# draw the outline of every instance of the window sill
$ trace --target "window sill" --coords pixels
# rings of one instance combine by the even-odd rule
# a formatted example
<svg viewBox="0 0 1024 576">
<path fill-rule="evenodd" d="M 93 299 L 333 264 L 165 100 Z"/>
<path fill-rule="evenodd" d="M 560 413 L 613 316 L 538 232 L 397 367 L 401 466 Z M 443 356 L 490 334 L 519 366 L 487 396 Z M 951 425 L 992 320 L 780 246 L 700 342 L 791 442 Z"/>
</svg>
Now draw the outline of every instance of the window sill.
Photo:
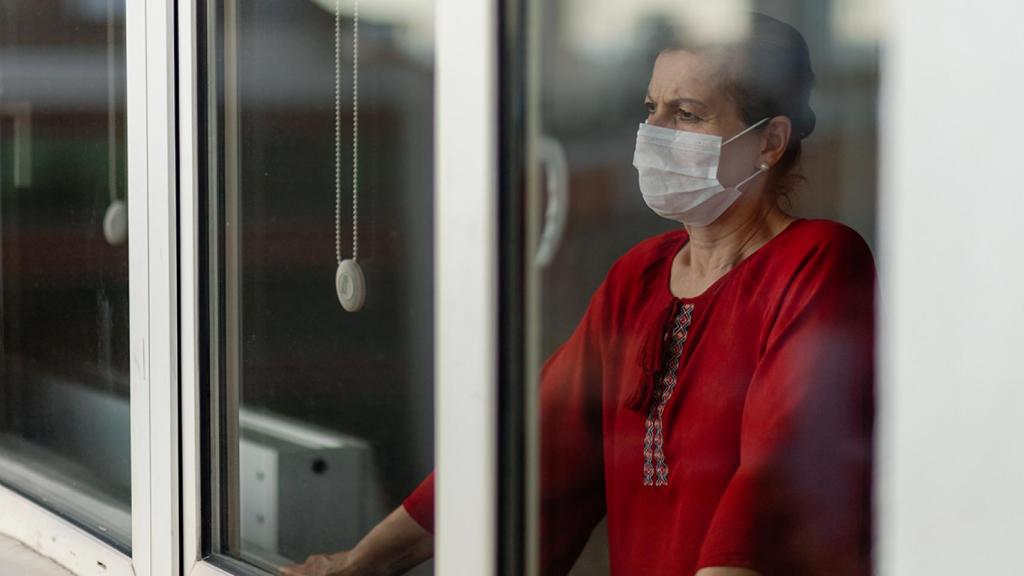
<svg viewBox="0 0 1024 576">
<path fill-rule="evenodd" d="M 0 566 L 3 566 L 5 571 L 22 576 L 71 576 L 72 573 L 61 567 L 51 560 L 38 554 L 20 542 L 0 534 Z"/>
<path fill-rule="evenodd" d="M 51 563 L 61 566 L 75 574 L 90 576 L 130 576 L 134 574 L 130 558 L 92 535 L 4 486 L 0 486 L 0 532 L 0 536 L 9 541 L 19 542 L 34 554 L 49 558 Z M 67 572 L 51 572 L 63 576 Z M 4 560 L 0 560 L 0 565 L 6 568 Z M 4 574 L 12 573 L 5 570 Z"/>
</svg>

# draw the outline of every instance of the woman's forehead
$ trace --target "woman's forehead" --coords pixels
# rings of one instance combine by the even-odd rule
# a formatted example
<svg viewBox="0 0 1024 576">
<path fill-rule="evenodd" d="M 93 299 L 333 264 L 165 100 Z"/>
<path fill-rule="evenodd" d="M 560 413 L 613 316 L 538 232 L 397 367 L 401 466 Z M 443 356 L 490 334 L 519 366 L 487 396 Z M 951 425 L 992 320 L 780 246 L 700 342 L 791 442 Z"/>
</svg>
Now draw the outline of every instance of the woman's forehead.
<svg viewBox="0 0 1024 576">
<path fill-rule="evenodd" d="M 722 59 L 706 53 L 698 53 L 680 50 L 663 51 L 656 59 L 648 88 L 648 96 L 657 101 L 668 101 L 680 99 L 693 99 L 712 105 L 724 97 L 721 89 Z"/>
</svg>

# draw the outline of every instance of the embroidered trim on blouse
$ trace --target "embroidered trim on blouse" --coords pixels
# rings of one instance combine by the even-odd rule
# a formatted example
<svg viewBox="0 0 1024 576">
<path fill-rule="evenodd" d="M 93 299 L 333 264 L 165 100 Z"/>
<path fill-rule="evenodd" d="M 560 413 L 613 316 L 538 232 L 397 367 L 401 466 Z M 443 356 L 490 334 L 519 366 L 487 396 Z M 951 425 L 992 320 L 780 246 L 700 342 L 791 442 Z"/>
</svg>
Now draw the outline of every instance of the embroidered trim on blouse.
<svg viewBox="0 0 1024 576">
<path fill-rule="evenodd" d="M 643 481 L 643 486 L 666 486 L 668 482 L 669 468 L 663 451 L 664 437 L 663 413 L 676 385 L 676 376 L 692 317 L 693 304 L 686 304 L 681 306 L 673 324 L 671 333 L 664 336 L 671 339 L 671 345 L 666 353 L 667 359 L 663 372 L 655 379 L 654 398 L 645 422 Z"/>
</svg>

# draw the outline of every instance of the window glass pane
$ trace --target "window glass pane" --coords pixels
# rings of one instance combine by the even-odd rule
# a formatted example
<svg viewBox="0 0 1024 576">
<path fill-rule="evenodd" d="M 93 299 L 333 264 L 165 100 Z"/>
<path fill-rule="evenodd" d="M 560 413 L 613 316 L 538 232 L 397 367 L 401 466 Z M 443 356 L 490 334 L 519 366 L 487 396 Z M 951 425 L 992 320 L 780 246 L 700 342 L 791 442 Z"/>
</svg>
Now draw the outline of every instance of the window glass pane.
<svg viewBox="0 0 1024 576">
<path fill-rule="evenodd" d="M 540 11 L 540 106 L 527 112 L 541 117 L 541 199 L 553 201 L 560 149 L 566 157 L 569 213 L 560 245 L 540 274 L 539 337 L 530 344 L 548 364 L 540 380 L 541 534 L 560 534 L 539 541 L 543 571 L 575 568 L 573 574 L 694 573 L 701 566 L 750 566 L 767 573 L 859 573 L 867 566 L 872 412 L 872 291 L 877 163 L 878 2 L 805 0 L 704 2 L 672 0 L 632 2 L 561 0 L 533 3 Z M 533 207 L 543 222 L 544 206 Z"/>
<path fill-rule="evenodd" d="M 214 478 L 206 501 L 214 528 L 207 548 L 265 568 L 303 561 L 310 554 L 347 550 L 410 493 L 431 470 L 433 457 L 432 314 L 432 173 L 433 103 L 432 7 L 429 1 L 361 1 L 357 24 L 352 1 L 226 0 L 206 3 L 206 151 L 208 294 L 210 412 L 212 425 L 207 429 Z M 340 260 L 354 260 L 361 269 L 365 304 L 351 312 L 340 304 L 336 276 Z M 359 300 L 350 283 L 360 279 L 341 280 L 342 292 Z"/>
<path fill-rule="evenodd" d="M 130 539 L 129 344 L 125 121 L 124 2 L 111 0 L 24 2 L 1 0 L 0 5 L 0 318 L 0 480 L 126 547 Z"/>
</svg>

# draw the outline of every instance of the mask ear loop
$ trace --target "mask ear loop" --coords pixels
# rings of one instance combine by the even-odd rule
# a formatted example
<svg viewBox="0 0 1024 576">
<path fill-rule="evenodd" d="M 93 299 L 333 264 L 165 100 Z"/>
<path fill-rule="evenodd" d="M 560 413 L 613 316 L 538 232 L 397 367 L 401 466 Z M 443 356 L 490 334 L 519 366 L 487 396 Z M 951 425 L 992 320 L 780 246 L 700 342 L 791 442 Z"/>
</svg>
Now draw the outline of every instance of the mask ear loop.
<svg viewBox="0 0 1024 576">
<path fill-rule="evenodd" d="M 723 142 L 720 146 L 724 146 L 738 139 L 744 135 L 752 131 L 761 125 L 770 120 L 770 117 L 766 117 L 761 120 L 750 126 L 734 136 Z"/>
<path fill-rule="evenodd" d="M 740 187 L 748 183 L 760 175 L 767 172 L 771 167 L 766 163 L 762 163 L 757 166 L 757 170 L 752 174 L 737 184 L 731 187 L 739 191 Z M 739 138 L 755 129 L 759 126 L 770 120 L 770 117 L 766 117 L 755 123 L 723 143 L 722 146 L 723 146 Z"/>
<path fill-rule="evenodd" d="M 337 269 L 335 283 L 338 299 L 344 309 L 349 312 L 355 312 L 361 309 L 365 303 L 366 289 L 365 277 L 358 263 L 358 103 L 358 37 L 359 19 L 358 0 L 354 0 L 353 17 L 353 28 L 352 149 L 352 258 L 343 260 L 341 250 L 341 170 L 340 147 L 341 138 L 340 101 L 340 0 L 336 0 L 335 5 L 335 129 L 335 234 Z"/>
</svg>

